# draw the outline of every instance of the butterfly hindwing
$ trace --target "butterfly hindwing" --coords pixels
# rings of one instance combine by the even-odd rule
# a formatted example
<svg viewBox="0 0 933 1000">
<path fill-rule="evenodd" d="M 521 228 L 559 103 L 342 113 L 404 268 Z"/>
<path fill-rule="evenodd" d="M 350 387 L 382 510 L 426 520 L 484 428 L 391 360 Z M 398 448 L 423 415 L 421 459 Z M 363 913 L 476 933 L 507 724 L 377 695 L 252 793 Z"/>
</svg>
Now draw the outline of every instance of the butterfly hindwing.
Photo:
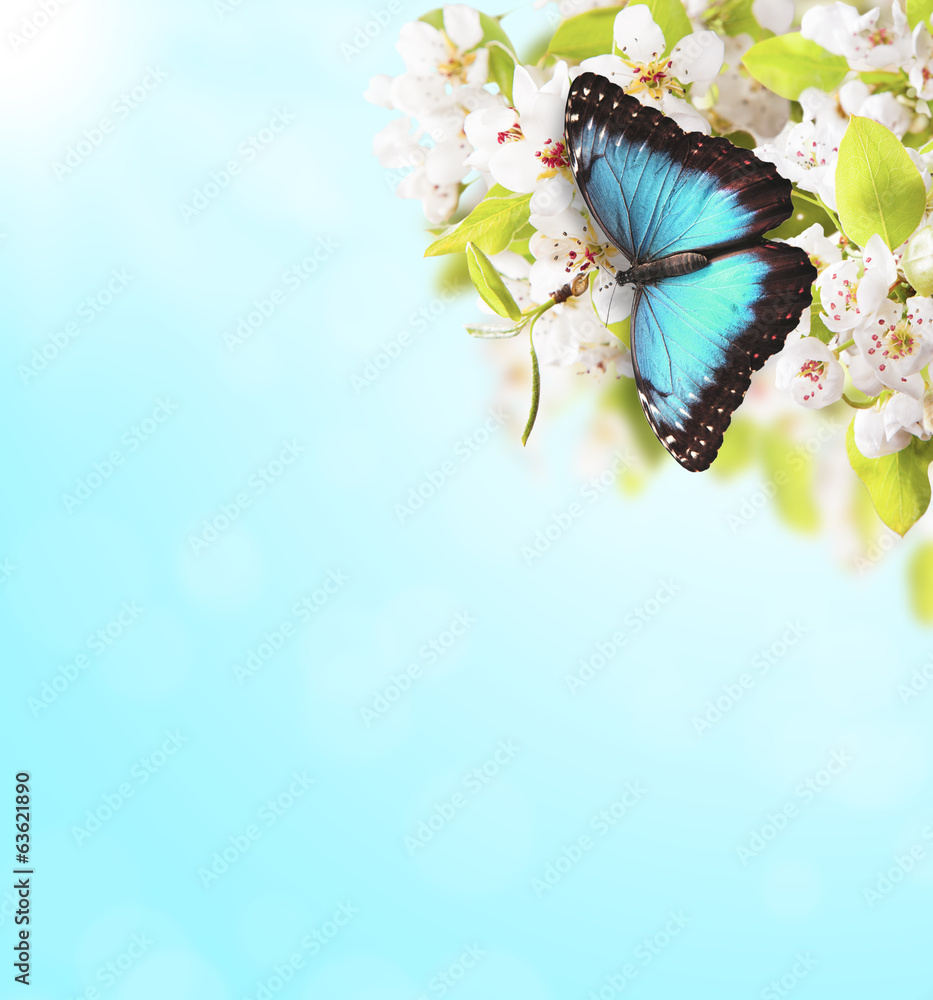
<svg viewBox="0 0 933 1000">
<path fill-rule="evenodd" d="M 761 237 L 787 219 L 792 211 L 790 182 L 780 176 L 772 165 L 722 139 L 695 132 L 684 133 L 674 121 L 628 95 L 611 81 L 592 73 L 583 73 L 572 82 L 566 108 L 566 131 L 572 167 L 590 211 L 605 233 L 633 262 L 645 262 L 684 251 L 714 251 Z"/>
<path fill-rule="evenodd" d="M 803 306 L 809 302 L 814 270 L 803 250 L 764 240 L 755 246 L 720 254 L 709 265 L 690 274 L 664 278 L 638 287 L 631 323 L 631 345 L 636 384 L 646 416 L 662 444 L 687 470 L 706 470 L 720 448 L 724 432 L 750 384 L 751 375 L 782 347 L 787 333 L 797 325 Z"/>
</svg>

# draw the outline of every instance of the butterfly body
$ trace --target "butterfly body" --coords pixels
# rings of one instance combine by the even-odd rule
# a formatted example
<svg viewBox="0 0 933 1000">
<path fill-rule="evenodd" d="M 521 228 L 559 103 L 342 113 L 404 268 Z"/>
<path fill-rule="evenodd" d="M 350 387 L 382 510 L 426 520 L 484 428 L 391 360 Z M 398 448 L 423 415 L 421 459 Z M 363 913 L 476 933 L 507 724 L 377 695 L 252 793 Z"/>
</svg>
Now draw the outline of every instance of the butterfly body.
<svg viewBox="0 0 933 1000">
<path fill-rule="evenodd" d="M 605 78 L 584 72 L 571 85 L 566 108 L 567 145 L 574 174 L 594 220 L 629 261 L 629 268 L 615 273 L 617 283 L 635 285 L 631 326 L 631 348 L 636 384 L 645 414 L 660 441 L 683 467 L 696 472 L 708 467 L 721 446 L 724 432 L 750 384 L 751 375 L 778 351 L 810 302 L 816 272 L 803 250 L 764 239 L 764 234 L 786 220 L 792 212 L 791 185 L 768 164 L 721 138 L 683 132 L 671 119 L 637 101 Z"/>
<path fill-rule="evenodd" d="M 637 285 L 651 282 L 663 278 L 689 274 L 708 266 L 709 260 L 705 255 L 695 253 L 680 253 L 634 265 L 625 271 L 617 271 L 616 282 L 621 285 L 632 283 Z"/>
</svg>

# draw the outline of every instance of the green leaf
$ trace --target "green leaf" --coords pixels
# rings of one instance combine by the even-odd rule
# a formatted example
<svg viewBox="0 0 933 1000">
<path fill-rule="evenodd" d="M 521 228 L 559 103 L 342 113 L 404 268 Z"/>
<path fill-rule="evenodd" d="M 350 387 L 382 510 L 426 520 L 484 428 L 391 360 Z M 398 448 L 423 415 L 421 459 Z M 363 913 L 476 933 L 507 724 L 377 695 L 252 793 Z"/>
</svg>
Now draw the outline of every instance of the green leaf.
<svg viewBox="0 0 933 1000">
<path fill-rule="evenodd" d="M 925 624 L 933 624 L 933 542 L 924 542 L 916 547 L 911 557 L 908 568 L 908 577 L 910 589 L 910 597 L 913 610 L 917 617 Z"/>
<path fill-rule="evenodd" d="M 846 235 L 862 248 L 875 233 L 880 234 L 889 248 L 893 250 L 900 246 L 916 228 L 924 212 L 926 195 L 923 181 L 918 170 L 901 143 L 887 128 L 868 118 L 852 116 L 840 145 L 836 175 L 836 194 L 839 218 Z"/>
<path fill-rule="evenodd" d="M 911 29 L 914 29 L 918 24 L 922 23 L 929 24 L 930 17 L 933 12 L 933 0 L 907 0 L 906 11 L 909 24 Z"/>
<path fill-rule="evenodd" d="M 756 42 L 773 36 L 773 32 L 761 26 L 752 12 L 753 0 L 726 0 L 722 3 L 708 8 L 702 15 L 704 22 L 709 29 L 734 37 L 740 34 L 748 34 Z"/>
<path fill-rule="evenodd" d="M 931 490 L 928 474 L 928 466 L 933 457 L 933 441 L 923 442 L 914 437 L 907 447 L 896 453 L 875 459 L 869 459 L 862 455 L 854 443 L 854 419 L 847 431 L 846 448 L 850 464 L 870 494 L 875 509 L 882 521 L 901 536 L 924 514 L 930 504 Z"/>
<path fill-rule="evenodd" d="M 754 16 L 752 9 L 754 0 L 710 0 L 700 16 L 705 28 L 718 34 L 734 37 L 740 34 L 748 34 L 756 42 L 773 36 L 773 32 L 761 26 Z"/>
<path fill-rule="evenodd" d="M 515 233 L 529 221 L 530 194 L 498 197 L 491 190 L 484 200 L 478 204 L 468 216 L 429 245 L 424 252 L 424 256 L 434 256 L 465 251 L 468 243 L 472 243 L 488 254 L 498 253 L 508 247 Z"/>
<path fill-rule="evenodd" d="M 513 327 L 505 327 L 492 324 L 474 324 L 466 325 L 465 328 L 470 335 L 478 339 L 506 339 L 514 337 L 524 328 L 526 321 L 522 321 Z"/>
<path fill-rule="evenodd" d="M 834 90 L 843 79 L 848 71 L 848 63 L 844 57 L 832 55 L 814 42 L 804 38 L 799 31 L 766 39 L 752 46 L 745 54 L 742 62 L 753 78 L 780 96 L 796 101 L 804 89 L 813 86 L 828 92 Z"/>
<path fill-rule="evenodd" d="M 812 306 L 810 315 L 811 319 L 810 331 L 809 335 L 828 345 L 835 334 L 826 327 L 819 311 L 819 302 L 816 305 Z"/>
<path fill-rule="evenodd" d="M 613 23 L 621 7 L 612 7 L 593 10 L 567 19 L 560 24 L 554 34 L 548 47 L 548 54 L 557 58 L 573 61 L 579 61 L 592 56 L 613 52 Z"/>
<path fill-rule="evenodd" d="M 529 243 L 531 238 L 537 230 L 534 229 L 529 222 L 520 228 L 513 234 L 512 241 L 509 245 L 508 249 L 521 255 L 533 262 L 534 259 L 530 252 Z"/>
<path fill-rule="evenodd" d="M 512 101 L 512 91 L 515 67 L 515 62 L 509 53 L 501 45 L 489 45 L 489 53 L 488 74 L 491 81 L 497 84 L 500 91 L 506 98 L 510 105 Z"/>
<path fill-rule="evenodd" d="M 521 311 L 505 284 L 502 278 L 486 255 L 472 243 L 468 243 L 466 247 L 467 260 L 471 279 L 483 301 L 498 315 L 518 322 L 521 318 Z"/>
</svg>

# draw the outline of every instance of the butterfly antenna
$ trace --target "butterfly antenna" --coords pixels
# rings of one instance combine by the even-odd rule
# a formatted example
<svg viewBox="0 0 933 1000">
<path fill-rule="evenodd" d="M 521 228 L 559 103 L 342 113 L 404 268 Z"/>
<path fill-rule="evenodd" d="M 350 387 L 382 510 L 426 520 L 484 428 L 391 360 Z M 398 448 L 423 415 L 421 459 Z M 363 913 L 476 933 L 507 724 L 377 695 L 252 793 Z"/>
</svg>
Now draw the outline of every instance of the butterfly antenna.
<svg viewBox="0 0 933 1000">
<path fill-rule="evenodd" d="M 599 267 L 607 271 L 613 286 L 610 296 L 609 304 L 607 310 L 607 316 L 604 324 L 608 329 L 609 323 L 609 317 L 611 314 L 611 309 L 613 297 L 618 284 L 615 279 L 615 273 L 605 266 L 604 264 L 598 263 L 598 267 Z"/>
</svg>

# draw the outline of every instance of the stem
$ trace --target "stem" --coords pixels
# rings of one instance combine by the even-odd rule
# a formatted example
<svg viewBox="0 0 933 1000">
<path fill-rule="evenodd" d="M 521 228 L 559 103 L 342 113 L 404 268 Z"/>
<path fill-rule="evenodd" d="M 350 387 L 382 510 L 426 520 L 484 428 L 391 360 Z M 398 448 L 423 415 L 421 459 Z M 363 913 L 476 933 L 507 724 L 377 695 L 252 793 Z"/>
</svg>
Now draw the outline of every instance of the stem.
<svg viewBox="0 0 933 1000">
<path fill-rule="evenodd" d="M 855 345 L 854 338 L 850 338 L 849 340 L 843 343 L 832 349 L 835 354 L 839 355 L 843 351 Z"/>
<path fill-rule="evenodd" d="M 804 193 L 799 190 L 795 190 L 794 193 L 797 197 L 823 210 L 834 224 L 839 232 L 842 232 L 842 228 L 836 215 L 819 197 L 813 198 Z"/>
<path fill-rule="evenodd" d="M 843 392 L 842 398 L 846 404 L 855 409 L 867 409 L 873 407 L 877 400 L 875 399 L 870 399 L 860 402 L 852 400 Z"/>
<path fill-rule="evenodd" d="M 533 322 L 543 313 L 557 304 L 553 298 L 549 298 L 546 302 L 539 306 L 534 306 L 522 314 L 522 320 L 526 322 L 529 320 Z"/>
<path fill-rule="evenodd" d="M 495 39 L 491 39 L 487 44 L 487 48 L 495 47 L 500 49 L 512 60 L 515 65 L 519 65 L 520 63 L 519 59 L 516 53 L 515 53 L 501 42 Z M 507 15 L 500 15 L 501 18 Z"/>
<path fill-rule="evenodd" d="M 822 207 L 820 202 L 799 190 L 794 190 L 794 194 L 801 200 L 803 200 L 817 207 Z"/>
<path fill-rule="evenodd" d="M 522 443 L 524 447 L 536 420 L 540 396 L 540 378 L 538 362 L 533 342 L 533 330 L 537 315 L 531 321 L 529 328 L 530 351 L 532 362 L 532 397 L 531 406 L 527 422 L 522 437 Z"/>
</svg>

